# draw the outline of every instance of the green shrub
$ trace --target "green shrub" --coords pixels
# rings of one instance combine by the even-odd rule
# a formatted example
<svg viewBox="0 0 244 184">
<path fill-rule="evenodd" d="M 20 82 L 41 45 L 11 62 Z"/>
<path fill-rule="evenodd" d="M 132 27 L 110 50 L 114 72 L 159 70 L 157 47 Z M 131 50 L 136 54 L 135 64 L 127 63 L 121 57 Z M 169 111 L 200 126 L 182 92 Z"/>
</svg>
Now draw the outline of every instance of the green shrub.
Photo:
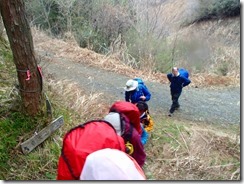
<svg viewBox="0 0 244 184">
<path fill-rule="evenodd" d="M 229 17 L 236 16 L 240 15 L 240 1 L 238 0 L 211 0 L 213 1 L 200 0 L 200 5 L 199 16 L 196 21 L 199 21 L 211 19 L 217 19 L 225 17 Z"/>
<path fill-rule="evenodd" d="M 30 131 L 36 125 L 30 117 L 27 117 L 19 113 L 12 113 L 6 118 L 0 119 L 0 134 L 5 136 L 0 139 L 1 144 L 0 147 L 0 173 L 1 173 L 8 170 L 8 160 L 13 159 L 11 154 L 14 150 L 18 143 L 19 138 L 25 134 L 25 133 Z M 3 179 L 5 178 L 0 178 Z"/>
<path fill-rule="evenodd" d="M 36 0 L 26 0 L 25 3 L 26 11 L 28 20 L 29 20 L 31 26 L 36 26 L 42 29 L 47 31 L 55 36 L 59 36 L 66 32 L 67 30 L 67 26 L 66 28 L 67 21 L 66 17 L 62 14 L 61 9 L 58 4 L 54 1 L 50 0 L 40 0 L 42 1 Z"/>
<path fill-rule="evenodd" d="M 218 66 L 217 70 L 218 74 L 223 75 L 221 76 L 226 76 L 229 70 L 228 67 L 228 62 L 223 62 L 223 64 L 222 62 L 220 66 Z"/>
</svg>

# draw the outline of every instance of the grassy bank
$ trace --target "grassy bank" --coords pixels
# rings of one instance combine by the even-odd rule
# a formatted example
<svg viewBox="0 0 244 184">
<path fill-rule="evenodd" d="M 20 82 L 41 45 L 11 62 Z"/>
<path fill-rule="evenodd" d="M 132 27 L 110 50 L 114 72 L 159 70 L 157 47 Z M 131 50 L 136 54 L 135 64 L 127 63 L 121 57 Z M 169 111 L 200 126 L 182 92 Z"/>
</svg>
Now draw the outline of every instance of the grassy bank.
<svg viewBox="0 0 244 184">
<path fill-rule="evenodd" d="M 149 143 L 146 145 L 147 155 L 147 164 L 145 168 L 148 177 L 153 179 L 164 180 L 225 180 L 240 179 L 240 146 L 239 142 L 240 140 L 239 127 L 235 125 L 227 125 L 211 124 L 185 121 L 173 120 L 166 117 L 155 116 L 157 124 L 156 123 L 154 131 L 151 135 Z"/>
<path fill-rule="evenodd" d="M 211 125 L 202 123 L 177 121 L 166 117 L 160 117 L 154 114 L 155 124 L 154 129 L 146 146 L 147 160 L 144 169 L 148 179 L 157 180 L 232 180 L 240 179 L 240 156 L 239 131 L 239 127 L 235 126 L 229 126 L 221 127 L 218 125 Z M 20 143 L 32 136 L 34 132 L 40 130 L 44 122 L 43 117 L 38 117 L 31 119 L 18 113 L 14 113 L 4 117 L 1 114 L 0 125 L 0 132 L 2 136 L 1 141 L 0 166 L 1 180 L 54 180 L 56 177 L 57 164 L 62 145 L 62 139 L 65 133 L 71 128 L 80 123 L 85 122 L 85 116 L 83 120 L 73 113 L 63 107 L 63 109 L 56 107 L 54 115 L 56 117 L 60 115 L 64 116 L 65 125 L 57 131 L 43 143 L 27 155 L 23 155 L 20 149 Z"/>
<path fill-rule="evenodd" d="M 231 125 L 226 126 L 202 123 L 181 121 L 161 116 L 157 114 L 152 114 L 155 121 L 154 129 L 150 136 L 149 140 L 145 147 L 147 155 L 146 163 L 144 169 L 148 179 L 157 180 L 233 180 L 240 179 L 240 161 L 239 126 Z M 95 119 L 103 117 L 109 106 L 105 104 L 101 104 L 97 97 L 98 93 L 90 96 L 79 95 L 74 91 L 78 90 L 74 84 L 68 88 L 61 87 L 65 85 L 65 81 L 55 86 L 60 96 L 57 96 L 58 93 L 54 91 L 48 92 L 53 106 L 53 119 L 63 114 L 65 124 L 43 143 L 27 155 L 23 155 L 20 149 L 20 143 L 32 136 L 35 131 L 39 131 L 50 122 L 46 117 L 38 117 L 32 118 L 26 117 L 18 113 L 9 113 L 1 114 L 0 124 L 1 142 L 1 163 L 0 167 L 1 179 L 6 180 L 54 180 L 56 177 L 56 173 L 58 158 L 60 154 L 62 145 L 62 139 L 65 133 L 71 128 L 90 119 Z M 71 102 L 64 101 L 62 104 L 60 99 L 64 98 L 61 93 L 65 94 L 69 92 L 74 95 Z"/>
</svg>

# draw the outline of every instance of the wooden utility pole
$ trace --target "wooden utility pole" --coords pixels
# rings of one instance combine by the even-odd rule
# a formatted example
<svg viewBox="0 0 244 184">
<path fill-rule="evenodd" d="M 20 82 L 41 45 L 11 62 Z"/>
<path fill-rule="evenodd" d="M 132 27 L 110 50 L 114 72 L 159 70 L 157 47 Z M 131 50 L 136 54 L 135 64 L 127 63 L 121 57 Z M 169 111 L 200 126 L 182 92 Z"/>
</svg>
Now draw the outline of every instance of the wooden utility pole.
<svg viewBox="0 0 244 184">
<path fill-rule="evenodd" d="M 37 65 L 37 61 L 35 57 L 33 42 L 31 31 L 26 17 L 25 6 L 23 0 L 0 0 L 0 10 L 6 31 L 10 44 L 11 49 L 13 54 L 14 61 L 16 68 L 19 84 L 19 89 L 22 101 L 23 112 L 29 115 L 35 115 L 40 112 L 41 107 L 42 103 L 42 77 Z"/>
</svg>

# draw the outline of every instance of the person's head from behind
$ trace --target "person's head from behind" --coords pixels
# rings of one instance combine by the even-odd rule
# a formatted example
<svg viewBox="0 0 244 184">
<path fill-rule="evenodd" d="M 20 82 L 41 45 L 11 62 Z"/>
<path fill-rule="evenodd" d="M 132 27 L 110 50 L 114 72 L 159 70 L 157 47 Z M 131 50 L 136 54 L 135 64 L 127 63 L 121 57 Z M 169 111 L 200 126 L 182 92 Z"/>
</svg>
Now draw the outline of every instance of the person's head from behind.
<svg viewBox="0 0 244 184">
<path fill-rule="evenodd" d="M 109 114 L 113 114 L 113 112 L 121 114 L 120 115 L 120 117 L 125 117 L 121 119 L 125 119 L 127 123 L 125 124 L 132 124 L 133 126 L 138 132 L 140 134 L 142 133 L 140 123 L 140 114 L 139 110 L 136 105 L 131 103 L 132 102 L 122 101 L 117 101 L 113 103 L 109 110 Z M 107 121 L 112 124 L 114 123 L 109 121 Z"/>
<path fill-rule="evenodd" d="M 136 105 L 138 108 L 140 112 L 140 116 L 141 115 L 147 111 L 148 111 L 148 107 L 147 103 L 143 101 L 139 101 Z"/>
<path fill-rule="evenodd" d="M 131 79 L 127 81 L 126 84 L 125 89 L 124 87 L 125 91 L 127 91 L 128 92 L 136 90 L 138 86 L 138 82 L 132 79 Z"/>
<path fill-rule="evenodd" d="M 143 171 L 134 159 L 127 154 L 119 150 L 115 149 L 105 148 L 106 149 L 99 150 L 94 152 L 87 156 L 83 169 L 80 176 L 80 180 L 145 180 L 146 178 Z"/>
<path fill-rule="evenodd" d="M 124 114 L 115 112 L 111 112 L 105 116 L 104 119 L 106 121 L 110 123 L 114 128 L 119 136 L 123 137 L 127 135 L 129 133 L 127 132 L 126 131 L 126 123 L 128 127 L 129 121 L 129 120 Z M 129 144 L 128 145 L 126 141 L 125 145 L 126 149 L 125 148 L 126 153 L 131 154 L 133 154 L 134 150 L 134 149 L 133 145 Z"/>
<path fill-rule="evenodd" d="M 129 121 L 127 117 L 119 113 L 115 112 L 111 112 L 105 116 L 104 119 L 106 121 L 110 123 L 115 129 L 118 135 L 122 136 L 124 134 L 125 130 L 125 124 L 128 120 Z"/>
<path fill-rule="evenodd" d="M 172 70 L 173 77 L 174 76 L 178 76 L 179 74 L 178 68 L 177 67 L 173 67 Z"/>
</svg>

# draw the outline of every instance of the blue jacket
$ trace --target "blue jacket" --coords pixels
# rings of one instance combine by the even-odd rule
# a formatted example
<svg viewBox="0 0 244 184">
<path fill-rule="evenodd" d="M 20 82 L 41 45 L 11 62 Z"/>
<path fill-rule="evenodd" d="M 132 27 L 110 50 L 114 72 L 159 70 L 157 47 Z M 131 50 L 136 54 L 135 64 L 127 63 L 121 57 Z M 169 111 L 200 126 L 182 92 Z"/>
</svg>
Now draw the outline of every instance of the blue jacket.
<svg viewBox="0 0 244 184">
<path fill-rule="evenodd" d="M 144 146 L 147 142 L 148 140 L 148 134 L 142 125 L 141 126 L 142 128 L 141 141 Z"/>
<path fill-rule="evenodd" d="M 126 91 L 125 94 L 125 99 L 127 102 L 136 103 L 139 101 L 143 101 L 140 98 L 140 96 L 144 96 L 146 97 L 145 101 L 149 101 L 151 97 L 151 94 L 148 89 L 145 85 L 139 84 L 136 90 L 132 91 Z"/>
<path fill-rule="evenodd" d="M 179 76 L 174 76 L 172 75 L 174 74 L 171 73 L 167 74 L 167 77 L 171 84 L 170 83 L 170 88 L 172 93 L 180 93 L 182 92 L 182 88 L 190 84 L 192 82 L 189 79 L 180 74 Z"/>
</svg>

